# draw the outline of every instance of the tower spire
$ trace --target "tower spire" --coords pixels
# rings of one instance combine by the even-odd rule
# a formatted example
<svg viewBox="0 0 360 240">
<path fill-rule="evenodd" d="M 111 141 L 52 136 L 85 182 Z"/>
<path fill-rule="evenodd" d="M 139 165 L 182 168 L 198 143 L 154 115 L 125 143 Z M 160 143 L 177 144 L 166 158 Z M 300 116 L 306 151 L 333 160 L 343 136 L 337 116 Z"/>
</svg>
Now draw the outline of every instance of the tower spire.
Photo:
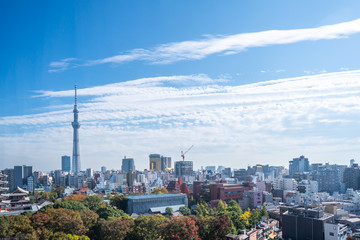
<svg viewBox="0 0 360 240">
<path fill-rule="evenodd" d="M 75 85 L 75 105 L 77 105 L 77 85 Z"/>
<path fill-rule="evenodd" d="M 74 113 L 74 121 L 72 122 L 73 132 L 73 150 L 72 167 L 72 171 L 76 174 L 81 171 L 80 153 L 79 140 L 79 132 L 80 124 L 78 120 L 78 114 L 79 112 L 77 108 L 77 87 L 75 84 L 75 101 L 73 113 Z"/>
</svg>

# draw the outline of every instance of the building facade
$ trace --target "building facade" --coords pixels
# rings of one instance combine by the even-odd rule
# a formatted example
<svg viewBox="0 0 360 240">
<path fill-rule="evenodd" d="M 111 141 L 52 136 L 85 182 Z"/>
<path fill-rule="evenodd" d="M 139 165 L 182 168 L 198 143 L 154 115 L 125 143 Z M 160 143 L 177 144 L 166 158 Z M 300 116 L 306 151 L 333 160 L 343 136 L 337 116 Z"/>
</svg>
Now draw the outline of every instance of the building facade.
<svg viewBox="0 0 360 240">
<path fill-rule="evenodd" d="M 177 206 L 181 205 L 186 206 L 188 205 L 188 200 L 186 195 L 184 194 L 153 194 L 151 195 L 150 195 L 127 196 L 128 200 L 128 204 L 126 212 L 129 214 L 135 213 L 138 214 L 150 213 L 148 212 L 152 209 L 150 208 L 162 207 L 166 207 Z"/>
<path fill-rule="evenodd" d="M 128 173 L 129 171 L 133 171 L 135 170 L 134 159 L 132 158 L 128 158 L 124 157 L 122 160 L 122 166 L 121 168 L 123 173 Z"/>
<path fill-rule="evenodd" d="M 65 172 L 70 172 L 71 170 L 71 160 L 70 156 L 62 156 L 61 159 L 61 170 Z"/>
<path fill-rule="evenodd" d="M 161 169 L 161 158 L 160 154 L 150 154 L 149 157 L 150 170 L 155 171 L 159 171 L 160 173 Z"/>
<path fill-rule="evenodd" d="M 289 174 L 291 177 L 295 174 L 293 173 L 298 173 L 309 172 L 309 162 L 308 158 L 303 157 L 305 156 L 301 156 L 298 158 L 293 158 L 293 160 L 291 161 L 289 161 Z"/>
</svg>

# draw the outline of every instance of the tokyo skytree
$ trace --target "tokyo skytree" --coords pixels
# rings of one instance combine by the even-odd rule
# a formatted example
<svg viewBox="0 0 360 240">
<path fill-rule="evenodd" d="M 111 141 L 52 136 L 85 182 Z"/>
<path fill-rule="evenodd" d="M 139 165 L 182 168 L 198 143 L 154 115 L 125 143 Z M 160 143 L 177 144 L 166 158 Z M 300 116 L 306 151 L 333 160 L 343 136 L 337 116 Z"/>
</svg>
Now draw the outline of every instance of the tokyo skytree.
<svg viewBox="0 0 360 240">
<path fill-rule="evenodd" d="M 74 113 L 74 121 L 72 122 L 73 132 L 73 147 L 72 166 L 72 171 L 75 173 L 77 173 L 81 171 L 80 153 L 79 142 L 79 131 L 80 125 L 78 121 L 78 114 L 79 112 L 77 108 L 77 87 L 75 84 L 75 101 L 73 113 Z"/>
</svg>

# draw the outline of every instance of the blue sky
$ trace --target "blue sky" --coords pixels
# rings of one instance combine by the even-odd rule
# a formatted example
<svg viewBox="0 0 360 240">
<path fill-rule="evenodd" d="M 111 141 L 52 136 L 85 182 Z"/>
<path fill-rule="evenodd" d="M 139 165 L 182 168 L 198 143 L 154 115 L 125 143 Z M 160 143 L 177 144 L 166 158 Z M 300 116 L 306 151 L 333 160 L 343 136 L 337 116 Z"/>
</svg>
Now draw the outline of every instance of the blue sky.
<svg viewBox="0 0 360 240">
<path fill-rule="evenodd" d="M 360 109 L 359 102 L 360 78 L 358 57 L 360 50 L 360 1 L 225 1 L 70 1 L 0 1 L 0 169 L 18 164 L 32 164 L 36 170 L 60 168 L 60 155 L 71 155 L 72 145 L 71 117 L 73 85 L 77 83 L 79 90 L 81 160 L 84 167 L 98 168 L 103 165 L 119 169 L 123 155 L 134 157 L 137 169 L 148 168 L 147 154 L 158 153 L 180 160 L 180 151 L 195 144 L 188 157 L 194 161 L 196 167 L 208 165 L 227 165 L 237 169 L 257 162 L 286 165 L 291 158 L 304 154 L 313 162 L 329 162 L 347 164 L 350 158 L 357 158 L 360 148 L 358 132 Z"/>
</svg>

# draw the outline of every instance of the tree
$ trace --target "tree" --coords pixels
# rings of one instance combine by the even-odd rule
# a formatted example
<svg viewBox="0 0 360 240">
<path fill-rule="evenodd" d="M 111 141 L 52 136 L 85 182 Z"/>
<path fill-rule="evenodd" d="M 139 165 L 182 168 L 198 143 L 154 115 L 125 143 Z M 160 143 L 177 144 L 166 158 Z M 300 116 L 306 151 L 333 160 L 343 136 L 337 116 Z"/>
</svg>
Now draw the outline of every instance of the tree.
<svg viewBox="0 0 360 240">
<path fill-rule="evenodd" d="M 49 222 L 45 224 L 46 227 L 53 232 L 63 232 L 67 234 L 83 235 L 86 231 L 85 227 L 84 226 L 79 212 L 71 211 L 73 210 L 58 208 L 60 209 L 49 209 L 45 212 L 50 218 Z"/>
<path fill-rule="evenodd" d="M 110 217 L 120 217 L 128 215 L 123 211 L 115 208 L 111 206 L 106 206 L 104 207 L 99 208 L 96 212 L 99 216 L 99 218 L 102 218 L 106 220 Z"/>
<path fill-rule="evenodd" d="M 0 217 L 0 238 L 2 238 L 7 239 L 8 237 L 22 239 L 31 239 L 34 233 L 34 229 L 31 225 L 31 221 L 30 220 L 27 216 L 18 215 L 15 215 L 11 216 L 4 216 Z"/>
<path fill-rule="evenodd" d="M 169 222 L 169 221 L 170 220 L 162 215 L 159 214 L 155 215 L 150 215 L 148 216 L 144 215 L 140 216 L 134 220 L 135 224 L 135 226 L 131 234 L 131 239 L 138 239 L 155 240 L 159 240 L 163 239 L 160 232 L 161 226 Z"/>
<path fill-rule="evenodd" d="M 213 220 L 209 222 L 209 232 L 210 232 L 212 236 L 208 239 L 217 240 L 225 239 L 225 235 L 229 233 L 231 231 L 232 227 L 232 223 L 230 219 L 227 216 L 223 215 L 219 215 L 221 216 L 216 216 Z"/>
<path fill-rule="evenodd" d="M 227 204 L 221 200 L 219 200 L 217 207 L 217 213 L 220 214 L 225 214 L 225 212 L 227 208 Z"/>
<path fill-rule="evenodd" d="M 79 202 L 83 202 L 87 197 L 86 195 L 76 194 L 75 195 L 71 195 L 63 198 L 63 201 L 70 200 Z"/>
<path fill-rule="evenodd" d="M 191 210 L 187 207 L 185 206 L 181 206 L 179 209 L 179 211 L 182 215 L 187 216 L 191 214 Z"/>
<path fill-rule="evenodd" d="M 198 235 L 198 228 L 196 225 L 194 220 L 193 220 L 189 217 L 173 217 L 168 224 L 163 224 L 162 227 L 162 236 L 163 236 L 165 240 L 198 240 L 200 239 Z"/>
<path fill-rule="evenodd" d="M 53 206 L 55 209 L 62 208 L 71 210 L 76 211 L 82 211 L 87 208 L 86 207 L 83 203 L 71 200 L 67 200 L 63 201 L 60 201 L 55 203 Z"/>
<path fill-rule="evenodd" d="M 99 215 L 92 211 L 88 209 L 84 209 L 80 214 L 82 220 L 84 225 L 87 230 L 88 231 L 93 225 L 97 223 L 97 219 L 99 218 Z"/>
<path fill-rule="evenodd" d="M 125 211 L 126 211 L 128 200 L 124 195 L 121 195 L 117 194 L 111 197 L 110 198 L 110 205 L 117 208 L 118 209 Z"/>
<path fill-rule="evenodd" d="M 167 215 L 169 216 L 173 214 L 171 213 L 175 213 L 174 212 L 173 208 L 169 207 L 166 207 L 165 211 L 166 215 Z"/>
<path fill-rule="evenodd" d="M 125 239 L 126 236 L 131 232 L 132 232 L 134 226 L 134 222 L 132 219 L 124 218 L 114 219 L 116 220 L 105 221 L 101 222 L 100 229 L 100 233 L 101 239 L 107 240 L 111 240 L 115 239 L 120 240 Z"/>
<path fill-rule="evenodd" d="M 267 209 L 265 204 L 263 204 L 262 207 L 261 212 L 261 216 L 268 216 L 268 214 Z"/>
<path fill-rule="evenodd" d="M 97 195 L 93 195 L 95 196 L 89 196 L 83 200 L 83 204 L 91 210 L 96 212 L 99 208 L 104 207 L 106 204 L 102 198 Z"/>
<path fill-rule="evenodd" d="M 57 195 L 57 197 L 61 197 L 61 194 L 64 192 L 65 188 L 60 186 L 58 187 L 54 189 L 53 188 L 53 193 L 54 191 Z"/>
<path fill-rule="evenodd" d="M 153 191 L 154 194 L 161 194 L 168 193 L 168 190 L 166 188 L 162 187 L 157 187 L 159 188 L 155 188 Z"/>
</svg>

